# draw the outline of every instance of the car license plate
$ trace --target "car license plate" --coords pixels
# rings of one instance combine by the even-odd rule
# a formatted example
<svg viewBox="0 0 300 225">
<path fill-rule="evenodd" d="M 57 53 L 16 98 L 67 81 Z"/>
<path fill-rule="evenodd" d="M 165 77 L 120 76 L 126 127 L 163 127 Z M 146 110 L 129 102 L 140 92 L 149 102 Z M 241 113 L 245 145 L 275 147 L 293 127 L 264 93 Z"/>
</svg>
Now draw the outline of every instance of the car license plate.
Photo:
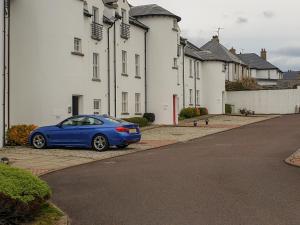
<svg viewBox="0 0 300 225">
<path fill-rule="evenodd" d="M 129 129 L 129 133 L 137 133 L 137 130 L 135 129 Z"/>
</svg>

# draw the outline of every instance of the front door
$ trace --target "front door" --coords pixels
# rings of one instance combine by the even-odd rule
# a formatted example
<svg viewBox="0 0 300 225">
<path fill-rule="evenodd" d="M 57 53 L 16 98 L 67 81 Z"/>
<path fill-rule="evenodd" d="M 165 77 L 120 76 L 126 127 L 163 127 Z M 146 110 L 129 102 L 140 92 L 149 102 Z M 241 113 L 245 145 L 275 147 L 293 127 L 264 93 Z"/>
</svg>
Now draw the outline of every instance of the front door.
<svg viewBox="0 0 300 225">
<path fill-rule="evenodd" d="M 79 115 L 79 96 L 72 96 L 72 115 L 75 116 Z"/>
</svg>

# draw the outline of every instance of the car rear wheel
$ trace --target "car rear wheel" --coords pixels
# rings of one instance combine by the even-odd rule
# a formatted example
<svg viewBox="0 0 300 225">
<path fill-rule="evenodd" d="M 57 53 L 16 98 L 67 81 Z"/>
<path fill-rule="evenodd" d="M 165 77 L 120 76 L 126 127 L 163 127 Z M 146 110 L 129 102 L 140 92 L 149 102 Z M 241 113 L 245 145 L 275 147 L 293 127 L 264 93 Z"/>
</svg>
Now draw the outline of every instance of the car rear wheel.
<svg viewBox="0 0 300 225">
<path fill-rule="evenodd" d="M 130 145 L 117 145 L 117 148 L 120 149 L 124 149 L 128 147 Z"/>
<path fill-rule="evenodd" d="M 92 145 L 95 150 L 100 152 L 103 151 L 107 150 L 109 146 L 107 139 L 104 135 L 96 135 L 93 140 Z"/>
<path fill-rule="evenodd" d="M 42 149 L 46 148 L 46 141 L 45 137 L 41 134 L 35 134 L 32 139 L 32 144 L 34 148 L 38 149 Z"/>
</svg>

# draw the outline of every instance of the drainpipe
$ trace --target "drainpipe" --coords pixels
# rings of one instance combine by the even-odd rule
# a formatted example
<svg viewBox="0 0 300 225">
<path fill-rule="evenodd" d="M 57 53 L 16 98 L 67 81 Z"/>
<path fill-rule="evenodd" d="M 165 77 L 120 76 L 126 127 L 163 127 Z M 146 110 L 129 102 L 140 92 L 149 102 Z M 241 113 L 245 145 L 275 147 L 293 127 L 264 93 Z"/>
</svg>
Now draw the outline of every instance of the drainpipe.
<svg viewBox="0 0 300 225">
<path fill-rule="evenodd" d="M 7 87 L 8 91 L 8 113 L 7 117 L 8 123 L 8 130 L 10 127 L 10 0 L 7 0 L 8 14 L 7 18 L 8 22 L 8 38 L 7 43 L 8 41 L 7 49 L 8 53 L 7 64 L 7 69 L 8 83 Z"/>
<path fill-rule="evenodd" d="M 5 130 L 6 118 L 6 92 L 5 94 L 6 86 L 6 49 L 6 18 L 5 14 L 7 1 L 4 1 L 3 8 L 3 25 L 4 29 L 3 32 L 3 110 L 3 128 L 2 126 L 3 132 L 3 138 L 2 136 L 3 141 L 3 145 L 5 145 L 5 141 L 6 134 L 5 136 L 6 128 Z"/>
<path fill-rule="evenodd" d="M 144 62 L 144 68 L 145 84 L 145 113 L 149 112 L 148 111 L 147 102 L 148 104 L 147 98 L 148 100 L 147 84 L 147 34 L 149 30 L 148 29 L 145 31 L 144 38 L 144 55 L 145 53 Z"/>
<path fill-rule="evenodd" d="M 116 65 L 116 25 L 114 25 L 114 116 L 117 117 L 117 95 L 116 97 L 117 91 L 117 82 Z"/>
<path fill-rule="evenodd" d="M 183 46 L 183 54 L 182 52 L 183 56 L 183 75 L 182 73 L 183 81 L 183 108 L 185 108 L 185 55 L 186 41 Z"/>
<path fill-rule="evenodd" d="M 197 89 L 196 91 L 197 87 L 197 83 L 196 85 L 197 81 L 197 60 L 195 60 L 194 65 L 194 71 L 195 69 L 194 74 L 194 88 L 195 88 L 194 92 L 195 96 L 194 100 L 195 104 L 195 109 L 197 106 L 197 98 L 196 100 L 197 96 Z"/>
<path fill-rule="evenodd" d="M 110 30 L 115 24 L 115 20 L 108 28 L 107 32 L 108 44 L 107 42 L 108 46 L 108 115 L 111 115 L 111 109 L 110 111 L 111 105 L 110 107 L 111 103 L 111 99 L 110 86 Z"/>
</svg>

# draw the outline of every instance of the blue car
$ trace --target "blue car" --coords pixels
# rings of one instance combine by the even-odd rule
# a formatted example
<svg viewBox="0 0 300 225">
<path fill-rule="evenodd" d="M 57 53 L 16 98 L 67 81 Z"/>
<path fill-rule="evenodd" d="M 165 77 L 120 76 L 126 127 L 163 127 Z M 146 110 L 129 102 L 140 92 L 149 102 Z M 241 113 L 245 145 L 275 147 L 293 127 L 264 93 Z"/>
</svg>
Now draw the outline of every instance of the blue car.
<svg viewBox="0 0 300 225">
<path fill-rule="evenodd" d="M 97 151 L 104 151 L 112 146 L 116 146 L 119 148 L 125 148 L 131 144 L 139 142 L 141 139 L 141 133 L 138 125 L 130 123 L 107 116 L 89 115 L 84 115 L 80 116 L 75 116 L 67 119 L 57 125 L 51 126 L 41 127 L 33 131 L 29 138 L 29 142 L 34 148 L 39 149 L 50 147 L 78 147 L 91 148 Z"/>
</svg>

